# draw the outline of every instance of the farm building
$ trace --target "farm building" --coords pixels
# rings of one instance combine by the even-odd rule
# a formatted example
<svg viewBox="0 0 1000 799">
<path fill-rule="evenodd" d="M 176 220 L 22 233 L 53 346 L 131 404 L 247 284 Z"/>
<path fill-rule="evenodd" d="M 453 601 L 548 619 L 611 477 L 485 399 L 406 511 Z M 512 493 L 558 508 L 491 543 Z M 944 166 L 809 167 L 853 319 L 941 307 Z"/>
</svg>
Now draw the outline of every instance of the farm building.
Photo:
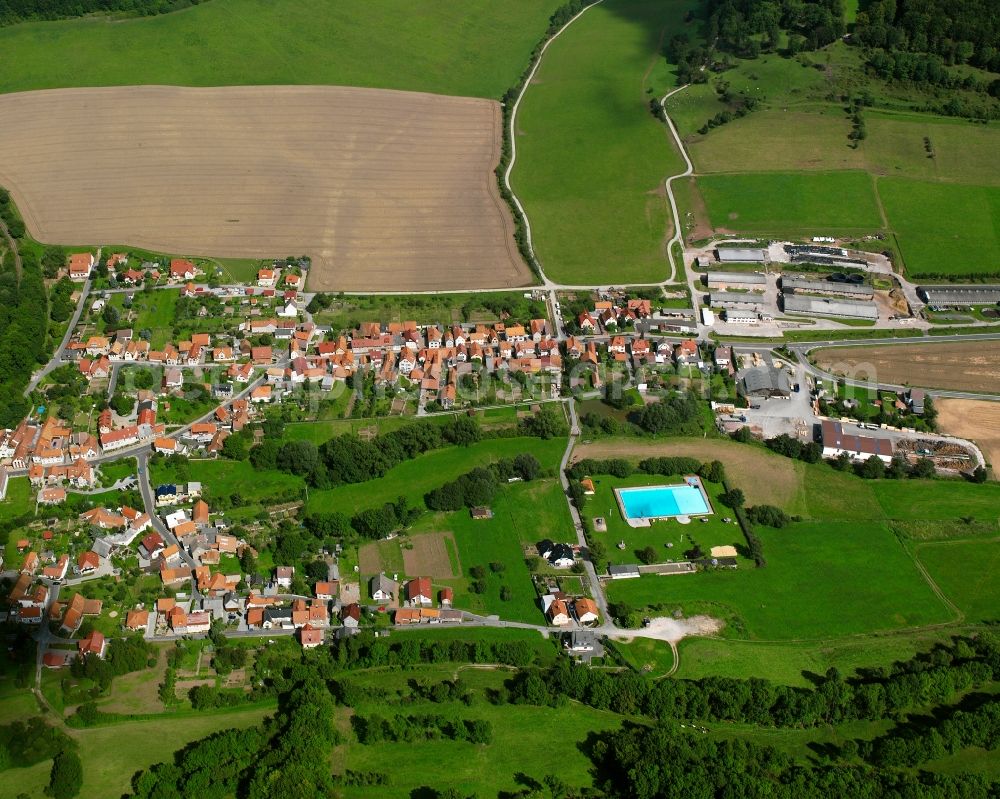
<svg viewBox="0 0 1000 799">
<path fill-rule="evenodd" d="M 623 579 L 640 578 L 639 566 L 632 564 L 628 565 L 617 565 L 613 564 L 608 566 L 608 572 L 611 579 Z"/>
<path fill-rule="evenodd" d="M 782 277 L 782 289 L 786 292 L 805 292 L 842 295 L 857 298 L 871 299 L 875 294 L 872 286 L 861 283 L 846 282 L 827 280 L 787 277 Z"/>
<path fill-rule="evenodd" d="M 865 460 L 874 454 L 886 463 L 891 462 L 893 454 L 893 446 L 892 441 L 886 438 L 878 438 L 866 435 L 850 434 L 844 432 L 841 423 L 825 419 L 821 424 L 821 432 L 823 448 L 823 457 L 828 458 L 837 457 L 843 453 L 847 453 L 852 459 Z"/>
<path fill-rule="evenodd" d="M 718 248 L 715 252 L 720 263 L 763 263 L 768 260 L 767 251 L 763 249 L 755 248 Z"/>
<path fill-rule="evenodd" d="M 709 304 L 713 307 L 726 307 L 738 305 L 745 306 L 751 306 L 759 310 L 763 305 L 764 298 L 762 294 L 746 292 L 711 291 L 709 297 Z"/>
<path fill-rule="evenodd" d="M 732 324 L 754 324 L 761 320 L 757 312 L 750 310 L 739 310 L 728 308 L 724 310 L 726 322 Z"/>
<path fill-rule="evenodd" d="M 787 374 L 771 367 L 763 366 L 741 371 L 738 376 L 738 389 L 742 396 L 760 398 L 789 398 L 792 392 Z"/>
<path fill-rule="evenodd" d="M 755 286 L 762 286 L 766 285 L 766 278 L 764 274 L 753 272 L 733 272 L 711 271 L 706 274 L 706 282 L 709 288 L 724 288 L 730 286 L 748 287 Z"/>
<path fill-rule="evenodd" d="M 980 285 L 956 285 L 918 286 L 918 292 L 929 305 L 975 305 L 1000 303 L 1000 285 L 994 284 L 984 284 Z"/>
<path fill-rule="evenodd" d="M 811 315 L 856 318 L 877 321 L 878 317 L 878 311 L 875 303 L 842 299 L 828 299 L 819 297 L 791 295 L 783 296 L 784 312 Z"/>
</svg>

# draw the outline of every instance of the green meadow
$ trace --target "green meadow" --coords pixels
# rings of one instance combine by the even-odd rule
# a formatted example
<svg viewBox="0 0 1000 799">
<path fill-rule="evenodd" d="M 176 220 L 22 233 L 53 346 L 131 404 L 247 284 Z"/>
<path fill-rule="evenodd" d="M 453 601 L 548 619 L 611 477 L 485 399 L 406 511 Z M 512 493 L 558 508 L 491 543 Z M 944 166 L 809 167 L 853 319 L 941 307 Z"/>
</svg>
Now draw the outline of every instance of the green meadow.
<svg viewBox="0 0 1000 799">
<path fill-rule="evenodd" d="M 967 185 L 894 178 L 879 178 L 878 189 L 890 226 L 894 230 L 909 276 L 946 274 L 961 278 L 962 274 L 1000 271 L 1000 186 Z"/>
<path fill-rule="evenodd" d="M 969 622 L 995 622 L 1000 620 L 1000 581 L 997 577 L 1000 566 L 1000 538 L 986 541 L 950 541 L 922 544 L 917 547 L 916 552 L 918 558 L 938 586 L 966 616 Z"/>
<path fill-rule="evenodd" d="M 413 504 L 423 507 L 423 494 L 477 467 L 502 458 L 511 458 L 523 452 L 533 453 L 545 469 L 555 469 L 566 446 L 564 439 L 543 440 L 523 437 L 485 440 L 466 447 L 452 447 L 432 451 L 400 464 L 387 472 L 385 476 L 357 484 L 343 485 L 334 488 L 310 490 L 306 507 L 307 511 L 343 511 L 350 515 L 361 509 L 378 506 L 404 496 Z"/>
<path fill-rule="evenodd" d="M 386 0 L 374 4 L 365 0 L 285 0 L 212 0 L 196 7 L 160 16 L 123 20 L 94 17 L 55 22 L 26 23 L 0 30 L 0 93 L 60 87 L 156 84 L 192 86 L 310 84 L 332 84 L 499 98 L 521 74 L 560 0 Z"/>
<path fill-rule="evenodd" d="M 730 633 L 751 639 L 782 640 L 834 638 L 853 634 L 937 624 L 952 620 L 952 615 L 912 564 L 911 558 L 884 523 L 826 522 L 802 522 L 781 530 L 758 530 L 767 559 L 766 567 L 758 569 L 743 564 L 738 570 L 719 570 L 693 574 L 617 581 L 609 584 L 609 600 L 626 602 L 636 607 L 660 606 L 665 612 L 692 606 L 730 620 Z"/>
<path fill-rule="evenodd" d="M 705 201 L 712 226 L 718 229 L 770 233 L 819 230 L 850 232 L 874 232 L 883 227 L 871 176 L 859 171 L 798 173 L 786 172 L 705 175 L 698 179 L 698 186 Z"/>
<path fill-rule="evenodd" d="M 524 95 L 516 121 L 517 160 L 511 184 L 526 208 L 537 256 L 549 278 L 563 283 L 653 282 L 670 274 L 664 245 L 670 234 L 670 213 L 663 191 L 663 179 L 684 169 L 665 128 L 650 112 L 649 101 L 671 87 L 674 81 L 660 54 L 661 34 L 686 30 L 694 37 L 694 23 L 685 25 L 682 17 L 694 5 L 686 0 L 609 0 L 590 9 L 548 47 L 535 78 Z"/>
</svg>

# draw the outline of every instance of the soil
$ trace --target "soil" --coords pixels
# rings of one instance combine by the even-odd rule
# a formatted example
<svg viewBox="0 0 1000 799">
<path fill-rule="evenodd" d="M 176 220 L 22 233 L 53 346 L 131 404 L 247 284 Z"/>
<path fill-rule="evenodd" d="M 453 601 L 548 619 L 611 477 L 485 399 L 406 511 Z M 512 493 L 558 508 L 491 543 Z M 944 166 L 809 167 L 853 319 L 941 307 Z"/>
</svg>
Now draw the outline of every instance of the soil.
<svg viewBox="0 0 1000 799">
<path fill-rule="evenodd" d="M 884 383 L 956 390 L 992 392 L 1000 391 L 1000 341 L 976 341 L 967 343 L 914 344 L 834 348 L 825 348 L 817 351 L 815 355 L 817 365 L 824 370 L 861 379 L 871 378 Z"/>
<path fill-rule="evenodd" d="M 1000 470 L 1000 402 L 976 400 L 948 399 L 938 399 L 935 403 L 938 413 L 937 423 L 942 432 L 974 441 L 980 448 L 987 461 L 993 465 L 992 478 L 998 479 L 997 471 Z"/>
<path fill-rule="evenodd" d="M 436 579 L 453 579 L 461 576 L 461 573 L 455 573 L 452 567 L 445 541 L 450 539 L 453 550 L 457 553 L 457 547 L 452 532 L 423 534 L 412 537 L 409 541 L 413 548 L 403 549 L 404 572 L 409 575 L 429 576 Z"/>
<path fill-rule="evenodd" d="M 18 122 L 0 126 L 0 184 L 10 189 L 32 235 L 41 241 L 74 245 L 82 242 L 123 244 L 177 255 L 255 258 L 310 254 L 314 265 L 307 282 L 309 290 L 402 291 L 517 287 L 534 282 L 513 241 L 513 221 L 499 194 L 493 170 L 500 157 L 502 113 L 497 101 L 360 88 L 293 86 L 193 88 L 136 86 L 36 91 L 0 96 L 0 118 Z"/>
<path fill-rule="evenodd" d="M 648 638 L 670 642 L 675 644 L 687 636 L 699 635 L 704 636 L 713 635 L 721 630 L 724 622 L 708 616 L 695 616 L 690 618 L 676 619 L 665 617 L 657 617 L 650 620 L 649 626 L 634 630 L 624 630 L 614 633 L 615 638 Z"/>
</svg>

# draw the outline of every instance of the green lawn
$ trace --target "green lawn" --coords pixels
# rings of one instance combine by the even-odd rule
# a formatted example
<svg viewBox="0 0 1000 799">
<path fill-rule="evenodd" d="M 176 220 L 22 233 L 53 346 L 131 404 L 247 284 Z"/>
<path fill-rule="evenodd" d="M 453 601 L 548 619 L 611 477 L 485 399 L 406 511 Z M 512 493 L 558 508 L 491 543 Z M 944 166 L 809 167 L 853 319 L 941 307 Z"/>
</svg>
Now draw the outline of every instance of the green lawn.
<svg viewBox="0 0 1000 799">
<path fill-rule="evenodd" d="M 544 468 L 556 469 L 566 445 L 565 439 L 542 440 L 522 437 L 485 440 L 467 447 L 453 447 L 432 451 L 394 467 L 385 476 L 359 484 L 344 485 L 324 490 L 310 490 L 306 511 L 342 511 L 350 515 L 361 509 L 395 501 L 400 496 L 405 496 L 412 504 L 421 506 L 424 494 L 474 468 L 500 458 L 510 458 L 522 452 L 530 452 L 536 456 Z"/>
<path fill-rule="evenodd" d="M 860 171 L 793 173 L 788 172 L 706 175 L 698 178 L 698 185 L 707 207 L 711 223 L 715 228 L 745 232 L 797 232 L 801 234 L 810 231 L 875 231 L 883 227 L 871 177 Z"/>
<path fill-rule="evenodd" d="M 952 615 L 915 569 L 910 557 L 885 524 L 844 522 L 803 522 L 782 530 L 759 529 L 768 566 L 664 577 L 650 577 L 612 582 L 608 590 L 610 600 L 625 601 L 637 607 L 659 605 L 668 612 L 679 606 L 719 612 L 735 625 L 729 633 L 764 640 L 826 639 L 855 634 L 912 627 L 949 621 Z"/>
<path fill-rule="evenodd" d="M 180 296 L 180 289 L 158 289 L 151 292 L 136 292 L 132 294 L 131 319 L 127 322 L 137 333 L 148 328 L 152 333 L 150 344 L 153 349 L 160 348 L 173 339 L 172 330 L 175 319 L 175 307 Z M 120 310 L 122 317 L 122 323 L 110 327 L 109 331 L 119 329 L 128 317 L 128 310 L 124 306 L 126 293 L 110 294 L 110 304 Z"/>
<path fill-rule="evenodd" d="M 878 179 L 878 189 L 890 226 L 894 230 L 909 276 L 945 274 L 961 278 L 963 274 L 1000 271 L 1000 186 L 946 184 L 892 177 Z"/>
<path fill-rule="evenodd" d="M 720 484 L 704 483 L 715 512 L 711 515 L 693 518 L 690 524 L 683 525 L 676 521 L 656 522 L 648 527 L 632 528 L 623 518 L 614 493 L 614 488 L 674 484 L 682 482 L 683 476 L 666 477 L 658 475 L 638 474 L 622 479 L 602 475 L 594 475 L 595 495 L 587 498 L 583 514 L 592 521 L 596 517 L 605 518 L 608 531 L 589 533 L 591 538 L 604 544 L 609 562 L 616 564 L 633 564 L 638 562 L 638 551 L 650 546 L 657 550 L 659 561 L 682 560 L 684 551 L 692 546 L 692 541 L 696 541 L 707 552 L 712 546 L 731 545 L 741 547 L 745 545 L 745 539 L 734 519 L 729 524 L 722 522 L 723 518 L 732 518 L 731 512 L 717 500 L 724 490 Z M 625 550 L 619 549 L 618 544 L 624 540 Z M 597 570 L 603 571 L 606 564 L 600 563 Z M 668 542 L 674 545 L 667 549 Z"/>
<path fill-rule="evenodd" d="M 960 541 L 920 544 L 917 549 L 917 556 L 936 583 L 952 600 L 966 616 L 969 621 L 986 621 L 995 622 L 1000 619 L 1000 580 L 997 576 L 1000 571 L 1000 540 L 994 539 L 990 541 Z"/>
<path fill-rule="evenodd" d="M 188 10 L 147 18 L 109 22 L 101 17 L 17 25 L 0 31 L 0 50 L 4 55 L 0 91 L 9 92 L 52 87 L 153 84 L 203 86 L 262 84 L 329 84 L 386 88 L 497 98 L 517 80 L 561 0 L 384 0 L 375 4 L 362 0 L 296 0 L 292 3 L 269 0 L 213 0 Z"/>
<path fill-rule="evenodd" d="M 110 485 L 121 479 L 136 474 L 136 463 L 134 458 L 127 457 L 120 460 L 102 463 L 100 467 L 100 475 L 106 485 Z"/>
<path fill-rule="evenodd" d="M 534 81 L 523 98 L 517 119 L 517 160 L 511 184 L 523 203 L 531 223 L 536 254 L 549 278 L 567 283 L 653 282 L 670 274 L 664 246 L 672 223 L 663 193 L 663 180 L 684 168 L 663 125 L 649 111 L 649 100 L 675 84 L 660 55 L 661 35 L 685 32 L 696 37 L 695 23 L 684 25 L 682 16 L 695 5 L 687 0 L 609 0 L 590 9 L 548 48 Z"/>
<path fill-rule="evenodd" d="M 9 478 L 6 497 L 0 504 L 0 522 L 16 518 L 26 513 L 34 513 L 35 505 L 35 495 L 27 477 Z"/>
</svg>

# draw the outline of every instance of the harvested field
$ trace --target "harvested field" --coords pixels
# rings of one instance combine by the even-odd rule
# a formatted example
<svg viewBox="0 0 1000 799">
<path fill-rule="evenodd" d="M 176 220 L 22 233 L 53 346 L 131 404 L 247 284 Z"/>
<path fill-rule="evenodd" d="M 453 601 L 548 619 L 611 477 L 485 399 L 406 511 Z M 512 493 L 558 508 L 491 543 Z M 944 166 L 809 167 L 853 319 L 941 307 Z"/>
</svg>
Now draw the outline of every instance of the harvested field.
<svg viewBox="0 0 1000 799">
<path fill-rule="evenodd" d="M 403 549 L 404 572 L 412 576 L 420 575 L 440 579 L 453 579 L 461 576 L 461 569 L 457 561 L 457 548 L 453 534 L 449 532 L 418 535 L 411 538 L 408 543 L 413 547 Z M 457 569 L 452 565 L 453 556 L 456 562 Z M 450 548 L 452 556 L 449 555 Z"/>
<path fill-rule="evenodd" d="M 938 412 L 937 423 L 942 432 L 974 441 L 980 448 L 988 462 L 994 466 L 993 477 L 997 479 L 997 471 L 1000 467 L 1000 403 L 991 401 L 948 399 L 938 399 L 935 404 Z"/>
<path fill-rule="evenodd" d="M 162 252 L 202 256 L 264 258 L 306 253 L 315 260 L 307 285 L 312 290 L 430 290 L 454 288 L 508 288 L 532 283 L 532 275 L 517 253 L 509 212 L 499 197 L 493 170 L 499 159 L 501 109 L 493 100 L 344 87 L 245 87 L 189 88 L 137 86 L 31 92 L 0 96 L 0 117 L 18 122 L 0 127 L 0 184 L 11 190 L 32 235 L 42 241 L 72 245 L 115 242 Z"/>
<path fill-rule="evenodd" d="M 881 383 L 994 393 L 1000 390 L 1000 341 L 977 341 L 972 343 L 913 344 L 819 349 L 812 354 L 818 367 L 840 375 L 848 374 L 859 379 L 874 379 Z"/>
<path fill-rule="evenodd" d="M 399 538 L 385 541 L 371 542 L 359 547 L 359 563 L 360 573 L 364 575 L 373 575 L 383 572 L 390 574 L 403 572 L 403 564 Z"/>
<path fill-rule="evenodd" d="M 724 464 L 727 474 L 735 485 L 745 492 L 747 505 L 770 504 L 788 509 L 794 512 L 805 512 L 804 477 L 804 464 L 772 453 L 763 449 L 725 440 L 682 439 L 667 441 L 614 439 L 578 445 L 573 451 L 571 463 L 586 458 L 623 458 L 635 461 L 656 456 L 691 457 L 704 461 L 719 460 Z"/>
</svg>

